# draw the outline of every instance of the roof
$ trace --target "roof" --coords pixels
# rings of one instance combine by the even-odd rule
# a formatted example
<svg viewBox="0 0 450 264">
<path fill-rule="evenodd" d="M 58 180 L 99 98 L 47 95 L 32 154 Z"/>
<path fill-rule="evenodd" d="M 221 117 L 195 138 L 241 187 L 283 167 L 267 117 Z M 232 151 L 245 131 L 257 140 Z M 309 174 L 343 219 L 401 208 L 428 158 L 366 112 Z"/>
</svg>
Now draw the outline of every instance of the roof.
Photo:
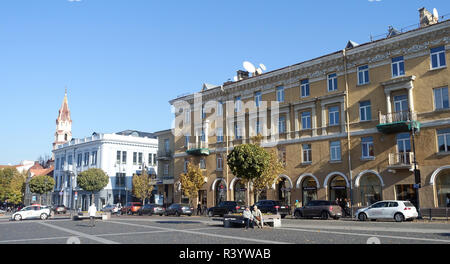
<svg viewBox="0 0 450 264">
<path fill-rule="evenodd" d="M 130 136 L 143 137 L 152 138 L 156 139 L 157 138 L 155 134 L 153 133 L 137 131 L 138 130 L 127 130 L 123 131 L 115 133 L 115 134 L 120 135 Z"/>
<path fill-rule="evenodd" d="M 45 168 L 47 169 L 40 167 L 42 168 L 34 168 L 36 169 L 31 168 L 29 169 L 29 173 L 30 173 L 32 177 L 36 176 L 49 175 L 52 171 L 53 173 L 54 167 L 52 166 L 49 168 Z"/>
<path fill-rule="evenodd" d="M 60 121 L 71 121 L 70 112 L 68 105 L 67 92 L 67 90 L 66 90 L 62 105 L 61 106 L 57 120 Z"/>
</svg>

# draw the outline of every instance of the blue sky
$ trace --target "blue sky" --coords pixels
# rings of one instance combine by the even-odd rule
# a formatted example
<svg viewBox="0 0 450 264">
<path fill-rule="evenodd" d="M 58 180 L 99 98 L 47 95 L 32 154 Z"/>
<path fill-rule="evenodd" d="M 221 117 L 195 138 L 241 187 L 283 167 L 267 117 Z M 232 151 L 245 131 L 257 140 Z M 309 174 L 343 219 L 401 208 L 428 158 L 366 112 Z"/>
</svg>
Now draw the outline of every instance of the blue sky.
<svg viewBox="0 0 450 264">
<path fill-rule="evenodd" d="M 75 138 L 90 136 L 92 132 L 109 133 L 130 129 L 151 132 L 171 128 L 172 115 L 168 101 L 181 94 L 199 91 L 204 83 L 221 84 L 236 75 L 236 71 L 243 68 L 241 63 L 247 59 L 255 64 L 264 63 L 269 71 L 304 61 L 343 49 L 349 39 L 361 44 L 370 41 L 370 35 L 386 34 L 389 24 L 399 29 L 419 22 L 419 7 L 437 8 L 441 16 L 450 13 L 449 0 L 380 0 L 310 1 L 222 0 L 163 1 L 141 0 L 83 0 L 79 2 L 64 0 L 1 0 L 0 8 L 0 164 L 15 164 L 25 159 L 34 160 L 41 155 L 50 154 L 55 131 L 55 122 L 64 94 L 64 86 L 68 87 L 69 104 L 73 121 L 72 133 Z"/>
</svg>

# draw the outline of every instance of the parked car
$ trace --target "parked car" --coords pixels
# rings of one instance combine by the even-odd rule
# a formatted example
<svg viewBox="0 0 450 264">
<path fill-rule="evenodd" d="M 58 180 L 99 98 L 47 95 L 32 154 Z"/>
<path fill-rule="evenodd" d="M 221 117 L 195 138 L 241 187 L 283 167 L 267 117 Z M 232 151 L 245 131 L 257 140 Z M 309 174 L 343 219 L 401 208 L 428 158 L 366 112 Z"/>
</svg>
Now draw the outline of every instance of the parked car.
<svg viewBox="0 0 450 264">
<path fill-rule="evenodd" d="M 30 205 L 32 206 L 27 206 L 23 208 L 19 211 L 12 214 L 11 219 L 11 220 L 20 221 L 26 219 L 37 219 L 46 220 L 51 214 L 51 208 L 47 206 L 41 205 Z"/>
<path fill-rule="evenodd" d="M 138 213 L 139 210 L 142 206 L 143 205 L 139 202 L 129 202 L 120 210 L 121 214 L 127 214 L 132 215 Z"/>
<path fill-rule="evenodd" d="M 63 205 L 56 205 L 52 208 L 55 214 L 65 214 L 69 208 Z"/>
<path fill-rule="evenodd" d="M 171 205 L 166 209 L 164 214 L 167 216 L 170 215 L 180 216 L 181 215 L 186 215 L 191 216 L 193 213 L 194 208 L 190 206 L 187 204 L 178 204 L 176 203 Z"/>
<path fill-rule="evenodd" d="M 283 204 L 279 201 L 271 200 L 260 200 L 252 206 L 251 206 L 250 210 L 253 210 L 253 207 L 255 204 L 262 213 L 267 213 L 280 214 L 281 218 L 285 218 L 286 215 L 290 215 L 291 211 L 289 205 Z"/>
<path fill-rule="evenodd" d="M 165 210 L 166 209 L 162 206 L 157 204 L 145 204 L 144 206 L 139 209 L 138 214 L 141 215 L 147 214 L 150 215 L 157 214 L 161 216 L 164 214 Z"/>
<path fill-rule="evenodd" d="M 102 208 L 101 211 L 107 212 L 111 212 L 111 214 L 117 214 L 121 208 L 120 204 L 109 204 L 111 205 L 107 205 Z"/>
<path fill-rule="evenodd" d="M 224 216 L 225 214 L 242 213 L 244 210 L 244 204 L 236 202 L 237 201 L 221 201 L 217 206 L 209 208 L 207 212 L 207 215 L 211 217 L 217 215 Z"/>
<path fill-rule="evenodd" d="M 411 202 L 407 201 L 399 201 L 394 200 L 390 201 L 380 201 L 375 203 L 368 207 L 357 210 L 355 214 L 356 218 L 361 221 L 365 221 L 368 219 L 393 219 L 397 222 L 407 221 L 412 220 L 418 217 L 418 213 L 415 207 Z"/>
<path fill-rule="evenodd" d="M 308 202 L 305 206 L 298 208 L 294 209 L 294 216 L 297 218 L 306 218 L 319 217 L 325 220 L 331 217 L 337 220 L 342 216 L 342 209 L 335 201 L 319 200 L 313 200 Z"/>
</svg>

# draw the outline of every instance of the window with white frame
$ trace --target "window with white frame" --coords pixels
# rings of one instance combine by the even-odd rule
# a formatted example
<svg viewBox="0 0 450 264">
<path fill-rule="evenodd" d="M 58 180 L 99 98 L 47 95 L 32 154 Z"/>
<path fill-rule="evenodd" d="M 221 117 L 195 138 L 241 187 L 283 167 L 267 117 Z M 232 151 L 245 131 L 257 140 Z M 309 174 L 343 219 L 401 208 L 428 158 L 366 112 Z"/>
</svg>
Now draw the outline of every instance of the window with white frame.
<svg viewBox="0 0 450 264">
<path fill-rule="evenodd" d="M 216 134 L 217 132 L 217 142 L 222 142 L 224 141 L 223 132 L 223 127 L 217 127 Z"/>
<path fill-rule="evenodd" d="M 328 109 L 329 125 L 331 126 L 340 124 L 339 123 L 339 107 L 337 106 L 331 106 L 333 107 L 329 107 Z"/>
<path fill-rule="evenodd" d="M 235 124 L 235 139 L 242 139 L 242 133 L 240 124 L 237 121 Z"/>
<path fill-rule="evenodd" d="M 218 101 L 217 106 L 217 116 L 220 117 L 223 115 L 223 103 L 222 101 Z"/>
<path fill-rule="evenodd" d="M 279 134 L 286 133 L 286 120 L 285 116 L 279 116 L 278 123 L 278 130 Z"/>
<path fill-rule="evenodd" d="M 255 102 L 255 106 L 258 107 L 260 107 L 260 104 L 262 100 L 262 96 L 261 92 L 255 92 L 255 96 L 254 98 Z"/>
<path fill-rule="evenodd" d="M 190 137 L 189 135 L 185 135 L 185 145 L 187 149 L 189 147 Z"/>
<path fill-rule="evenodd" d="M 84 155 L 84 166 L 88 166 L 89 164 L 89 152 L 86 152 Z"/>
<path fill-rule="evenodd" d="M 333 91 L 337 91 L 338 87 L 337 86 L 337 75 L 336 73 L 332 73 L 327 76 L 328 86 L 328 90 L 329 92 Z"/>
<path fill-rule="evenodd" d="M 200 138 L 202 142 L 206 142 L 206 137 L 205 132 L 202 128 L 201 133 L 201 137 Z"/>
<path fill-rule="evenodd" d="M 137 165 L 137 152 L 133 152 L 133 165 Z"/>
<path fill-rule="evenodd" d="M 202 119 L 205 119 L 206 118 L 205 105 L 202 105 L 201 110 L 201 115 Z"/>
<path fill-rule="evenodd" d="M 301 122 L 302 128 L 303 130 L 307 129 L 311 129 L 311 112 L 307 111 L 301 113 Z"/>
<path fill-rule="evenodd" d="M 259 120 L 257 120 L 255 125 L 256 127 L 256 135 L 262 134 L 262 130 L 261 123 Z"/>
<path fill-rule="evenodd" d="M 78 153 L 77 162 L 77 167 L 81 167 L 82 165 L 82 153 Z M 117 163 L 120 163 L 120 159 L 121 151 L 117 151 Z"/>
<path fill-rule="evenodd" d="M 434 105 L 436 110 L 444 109 L 448 109 L 449 107 L 448 87 L 440 87 L 442 88 L 437 88 L 433 89 L 434 95 Z"/>
<path fill-rule="evenodd" d="M 371 120 L 371 104 L 370 100 L 366 100 L 368 101 L 363 101 L 359 103 L 360 121 L 367 121 Z"/>
<path fill-rule="evenodd" d="M 127 162 L 127 151 L 122 151 L 122 164 L 126 164 Z"/>
<path fill-rule="evenodd" d="M 151 164 L 153 164 L 152 157 L 152 153 L 149 153 L 148 156 L 148 162 L 149 166 Z"/>
<path fill-rule="evenodd" d="M 139 152 L 138 155 L 138 164 L 142 164 L 143 162 L 143 153 Z"/>
<path fill-rule="evenodd" d="M 184 117 L 185 123 L 190 123 L 190 121 L 191 113 L 190 108 L 186 108 L 183 110 L 185 110 L 184 114 L 185 113 Z"/>
<path fill-rule="evenodd" d="M 437 131 L 438 147 L 438 151 L 443 153 L 446 152 L 450 152 L 450 128 L 446 128 L 444 129 L 438 129 Z"/>
<path fill-rule="evenodd" d="M 97 151 L 93 151 L 92 154 L 92 158 L 91 165 L 96 165 L 97 163 Z"/>
<path fill-rule="evenodd" d="M 330 143 L 330 160 L 333 161 L 341 161 L 341 146 L 340 141 L 333 141 L 331 142 Z"/>
<path fill-rule="evenodd" d="M 310 96 L 310 90 L 309 79 L 304 79 L 306 80 L 301 80 L 301 86 L 300 84 L 301 92 L 301 98 Z"/>
<path fill-rule="evenodd" d="M 216 157 L 216 169 L 220 171 L 223 169 L 223 159 L 221 154 L 218 154 Z"/>
<path fill-rule="evenodd" d="M 277 101 L 280 102 L 284 102 L 285 96 L 284 86 L 278 86 L 276 89 Z"/>
<path fill-rule="evenodd" d="M 312 161 L 312 153 L 311 144 L 302 144 L 302 158 L 303 163 L 311 163 Z"/>
<path fill-rule="evenodd" d="M 391 66 L 392 70 L 392 77 L 396 77 L 405 75 L 404 63 L 404 59 L 403 56 L 397 56 L 399 57 L 392 58 L 392 62 Z"/>
<path fill-rule="evenodd" d="M 370 137 L 365 137 L 361 138 L 362 157 L 362 159 L 369 159 L 374 157 L 374 150 L 373 137 L 369 136 Z"/>
<path fill-rule="evenodd" d="M 235 99 L 235 112 L 241 112 L 242 108 L 242 103 L 240 95 L 239 97 L 238 95 Z"/>
<path fill-rule="evenodd" d="M 200 165 L 199 163 L 200 169 L 206 169 L 206 163 L 205 158 L 201 158 L 200 161 Z"/>
<path fill-rule="evenodd" d="M 169 164 L 168 163 L 164 163 L 163 174 L 164 176 L 168 176 L 169 174 Z"/>
<path fill-rule="evenodd" d="M 445 47 L 446 46 L 439 46 L 441 47 L 432 48 L 430 49 L 431 67 L 433 69 L 444 67 L 446 66 Z"/>
<path fill-rule="evenodd" d="M 358 83 L 359 85 L 368 84 L 369 82 L 369 69 L 368 65 L 362 65 L 364 66 L 360 66 L 357 68 L 358 78 Z"/>
</svg>

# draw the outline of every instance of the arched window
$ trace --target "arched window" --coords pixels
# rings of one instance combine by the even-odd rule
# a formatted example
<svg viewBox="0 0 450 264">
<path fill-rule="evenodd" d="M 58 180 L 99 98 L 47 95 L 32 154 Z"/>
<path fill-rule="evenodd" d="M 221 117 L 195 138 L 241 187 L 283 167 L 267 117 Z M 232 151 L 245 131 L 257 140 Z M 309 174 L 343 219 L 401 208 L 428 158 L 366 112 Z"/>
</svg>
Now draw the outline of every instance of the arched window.
<svg viewBox="0 0 450 264">
<path fill-rule="evenodd" d="M 343 199 L 347 198 L 347 188 L 346 181 L 341 175 L 337 175 L 332 178 L 332 179 L 330 183 L 329 196 L 331 201 L 333 201 L 337 199 Z"/>
<path fill-rule="evenodd" d="M 220 202 L 228 200 L 227 199 L 227 190 L 225 182 L 223 180 L 216 182 L 215 191 L 215 201 L 217 206 Z"/>
<path fill-rule="evenodd" d="M 317 184 L 314 178 L 309 176 L 304 179 L 302 185 L 302 204 L 305 205 L 310 201 L 313 200 L 317 200 Z"/>
<path fill-rule="evenodd" d="M 361 177 L 360 181 L 360 185 L 359 187 L 361 195 L 361 202 L 363 206 L 368 206 L 378 201 L 382 200 L 381 197 L 382 189 L 380 180 L 375 174 L 371 173 L 367 173 Z"/>
<path fill-rule="evenodd" d="M 437 176 L 436 181 L 436 190 L 438 202 L 438 207 L 450 207 L 450 171 L 448 170 L 442 172 Z"/>
<path fill-rule="evenodd" d="M 241 181 L 237 181 L 234 187 L 234 199 L 236 202 L 244 204 L 246 199 L 245 200 L 246 194 L 246 187 Z"/>
</svg>

